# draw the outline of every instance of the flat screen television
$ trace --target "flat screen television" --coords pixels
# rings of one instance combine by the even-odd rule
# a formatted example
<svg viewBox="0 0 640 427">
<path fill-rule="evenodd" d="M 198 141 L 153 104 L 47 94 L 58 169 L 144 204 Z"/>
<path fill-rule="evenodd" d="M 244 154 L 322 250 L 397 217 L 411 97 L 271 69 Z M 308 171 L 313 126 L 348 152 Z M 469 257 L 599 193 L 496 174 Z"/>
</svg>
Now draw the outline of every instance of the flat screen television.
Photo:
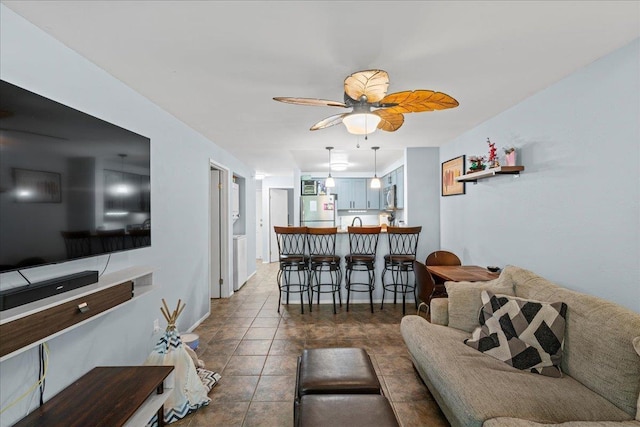
<svg viewBox="0 0 640 427">
<path fill-rule="evenodd" d="M 0 79 L 0 272 L 16 270 L 120 251 L 151 246 L 150 139 L 7 82 Z"/>
</svg>

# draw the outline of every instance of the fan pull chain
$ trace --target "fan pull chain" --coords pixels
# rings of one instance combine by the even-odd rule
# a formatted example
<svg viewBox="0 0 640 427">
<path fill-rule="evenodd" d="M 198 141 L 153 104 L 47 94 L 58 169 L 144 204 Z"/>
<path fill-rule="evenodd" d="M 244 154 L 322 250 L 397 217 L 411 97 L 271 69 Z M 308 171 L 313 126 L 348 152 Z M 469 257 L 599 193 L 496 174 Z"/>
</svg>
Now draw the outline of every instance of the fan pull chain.
<svg viewBox="0 0 640 427">
<path fill-rule="evenodd" d="M 368 114 L 365 114 L 365 131 L 366 133 L 368 131 L 367 120 Z M 365 138 L 364 138 L 366 142 L 368 139 L 368 135 L 365 133 Z"/>
</svg>

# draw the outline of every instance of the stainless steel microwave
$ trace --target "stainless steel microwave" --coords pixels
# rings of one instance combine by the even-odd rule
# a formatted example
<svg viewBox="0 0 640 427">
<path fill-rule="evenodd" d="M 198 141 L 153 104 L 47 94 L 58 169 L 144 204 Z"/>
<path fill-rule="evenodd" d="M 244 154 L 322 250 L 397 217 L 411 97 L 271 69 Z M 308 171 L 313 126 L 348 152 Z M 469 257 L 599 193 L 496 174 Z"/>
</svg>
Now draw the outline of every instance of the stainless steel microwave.
<svg viewBox="0 0 640 427">
<path fill-rule="evenodd" d="M 391 210 L 396 209 L 397 205 L 396 194 L 396 184 L 385 187 L 383 190 L 383 209 L 387 210 Z"/>
<path fill-rule="evenodd" d="M 317 181 L 313 180 L 303 180 L 302 182 L 301 191 L 302 195 L 317 195 L 318 190 L 317 185 Z"/>
</svg>

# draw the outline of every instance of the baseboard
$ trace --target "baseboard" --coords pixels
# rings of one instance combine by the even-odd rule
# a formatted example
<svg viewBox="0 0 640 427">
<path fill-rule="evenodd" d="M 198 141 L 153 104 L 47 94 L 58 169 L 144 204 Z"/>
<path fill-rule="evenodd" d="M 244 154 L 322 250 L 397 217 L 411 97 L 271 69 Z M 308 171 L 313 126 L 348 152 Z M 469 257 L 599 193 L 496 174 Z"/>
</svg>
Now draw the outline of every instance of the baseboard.
<svg viewBox="0 0 640 427">
<path fill-rule="evenodd" d="M 205 320 L 211 315 L 211 312 L 209 310 L 204 316 L 195 322 L 196 323 L 189 328 L 188 327 L 187 333 L 191 333 L 192 332 Z"/>
</svg>

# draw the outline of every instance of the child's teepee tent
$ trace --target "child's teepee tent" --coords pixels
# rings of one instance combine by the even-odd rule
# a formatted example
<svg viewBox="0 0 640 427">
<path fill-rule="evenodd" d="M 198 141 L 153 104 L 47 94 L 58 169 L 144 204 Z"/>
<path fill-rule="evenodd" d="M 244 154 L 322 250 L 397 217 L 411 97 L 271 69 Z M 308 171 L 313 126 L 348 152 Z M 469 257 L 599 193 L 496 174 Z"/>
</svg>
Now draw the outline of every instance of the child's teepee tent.
<svg viewBox="0 0 640 427">
<path fill-rule="evenodd" d="M 210 399 L 207 395 L 210 389 L 204 385 L 198 373 L 192 357 L 183 344 L 176 328 L 176 321 L 185 306 L 179 299 L 177 309 L 169 316 L 169 310 L 164 299 L 162 300 L 164 307 L 160 309 L 168 323 L 165 333 L 157 343 L 154 349 L 145 361 L 144 365 L 174 365 L 173 379 L 175 384 L 167 384 L 167 388 L 171 388 L 169 397 L 164 406 L 164 423 L 170 423 L 175 422 L 201 407 L 209 404 Z M 153 425 L 156 420 L 151 420 L 150 424 Z"/>
</svg>

